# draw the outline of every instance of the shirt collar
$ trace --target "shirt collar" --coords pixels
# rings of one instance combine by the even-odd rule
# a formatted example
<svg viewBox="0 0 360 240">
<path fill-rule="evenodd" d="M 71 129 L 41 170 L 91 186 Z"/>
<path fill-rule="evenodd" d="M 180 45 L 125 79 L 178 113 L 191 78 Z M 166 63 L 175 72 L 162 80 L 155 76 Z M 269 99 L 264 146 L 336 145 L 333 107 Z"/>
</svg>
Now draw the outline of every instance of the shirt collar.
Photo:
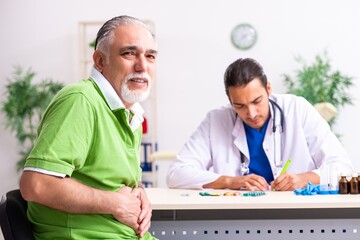
<svg viewBox="0 0 360 240">
<path fill-rule="evenodd" d="M 144 121 L 143 115 L 144 111 L 140 104 L 138 103 L 133 104 L 131 108 L 128 110 L 125 107 L 125 106 L 119 97 L 114 89 L 106 78 L 94 67 L 93 66 L 90 74 L 90 78 L 94 80 L 94 81 L 97 85 L 102 93 L 109 107 L 112 111 L 114 111 L 118 109 L 125 109 L 128 111 L 130 111 L 135 115 L 131 118 L 130 123 L 130 127 L 134 130 L 138 128 L 140 124 Z M 128 118 L 130 118 L 129 115 L 128 113 Z"/>
</svg>

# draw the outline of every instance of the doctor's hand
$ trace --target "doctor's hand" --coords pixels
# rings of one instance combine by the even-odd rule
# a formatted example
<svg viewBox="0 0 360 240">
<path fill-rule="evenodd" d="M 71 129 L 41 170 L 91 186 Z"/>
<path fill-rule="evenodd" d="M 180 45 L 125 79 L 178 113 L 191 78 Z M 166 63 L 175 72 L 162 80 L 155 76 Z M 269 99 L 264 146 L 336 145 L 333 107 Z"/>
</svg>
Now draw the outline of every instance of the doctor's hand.
<svg viewBox="0 0 360 240">
<path fill-rule="evenodd" d="M 250 175 L 240 176 L 222 176 L 213 182 L 203 185 L 203 188 L 207 188 L 222 189 L 226 188 L 236 190 L 242 189 L 246 189 L 250 191 L 253 191 L 257 189 L 263 191 L 265 191 L 269 189 L 268 183 L 266 181 L 263 177 L 255 174 L 248 174 Z"/>
<path fill-rule="evenodd" d="M 272 189 L 279 191 L 292 191 L 299 188 L 305 188 L 308 182 L 312 182 L 313 184 L 317 184 L 318 182 L 318 175 L 312 172 L 310 172 L 299 174 L 294 174 L 287 172 L 285 173 L 280 175 L 280 176 L 270 183 Z"/>
</svg>

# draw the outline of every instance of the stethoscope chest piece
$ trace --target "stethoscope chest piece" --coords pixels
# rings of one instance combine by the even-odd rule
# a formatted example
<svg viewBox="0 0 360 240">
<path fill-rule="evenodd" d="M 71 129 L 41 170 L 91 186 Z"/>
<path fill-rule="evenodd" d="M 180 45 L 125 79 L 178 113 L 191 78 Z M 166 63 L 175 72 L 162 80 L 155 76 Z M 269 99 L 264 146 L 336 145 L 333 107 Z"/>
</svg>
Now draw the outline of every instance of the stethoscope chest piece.
<svg viewBox="0 0 360 240">
<path fill-rule="evenodd" d="M 243 153 L 241 151 L 240 153 L 241 169 L 240 169 L 242 177 L 243 176 L 249 174 L 250 170 L 248 165 L 245 162 L 245 157 Z"/>
<path fill-rule="evenodd" d="M 242 164 L 241 168 L 241 172 L 242 176 L 249 174 L 249 167 L 244 164 Z"/>
</svg>

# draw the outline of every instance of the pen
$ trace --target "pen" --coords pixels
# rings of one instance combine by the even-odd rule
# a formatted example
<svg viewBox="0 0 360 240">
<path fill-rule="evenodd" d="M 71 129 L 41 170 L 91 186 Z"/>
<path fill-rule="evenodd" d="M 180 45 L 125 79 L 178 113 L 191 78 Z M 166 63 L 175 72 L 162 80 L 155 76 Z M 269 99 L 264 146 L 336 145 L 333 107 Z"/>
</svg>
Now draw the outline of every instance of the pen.
<svg viewBox="0 0 360 240">
<path fill-rule="evenodd" d="M 289 158 L 281 171 L 280 175 L 281 174 L 284 174 L 287 170 L 291 163 L 291 161 Z"/>
<path fill-rule="evenodd" d="M 286 173 L 286 172 L 289 167 L 291 163 L 291 161 L 292 160 L 288 159 L 281 171 L 280 174 L 281 175 L 285 173 Z M 272 188 L 272 190 L 275 190 L 275 188 Z"/>
</svg>

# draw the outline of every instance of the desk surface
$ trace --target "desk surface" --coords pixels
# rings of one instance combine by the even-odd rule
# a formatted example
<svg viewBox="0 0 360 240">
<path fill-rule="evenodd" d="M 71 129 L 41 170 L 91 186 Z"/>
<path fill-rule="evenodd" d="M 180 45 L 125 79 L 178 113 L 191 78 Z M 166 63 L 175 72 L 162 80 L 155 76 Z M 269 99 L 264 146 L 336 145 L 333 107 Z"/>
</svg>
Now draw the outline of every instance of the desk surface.
<svg viewBox="0 0 360 240">
<path fill-rule="evenodd" d="M 296 195 L 291 191 L 285 192 L 267 191 L 264 196 L 251 197 L 239 196 L 200 196 L 199 192 L 217 193 L 222 194 L 226 192 L 238 192 L 231 190 L 211 190 L 213 189 L 199 190 L 171 189 L 160 188 L 146 188 L 146 191 L 151 202 L 153 210 L 174 210 L 209 209 L 281 209 L 304 208 L 360 208 L 360 195 L 325 195 L 303 196 Z M 244 193 L 247 191 L 238 191 Z"/>
</svg>

